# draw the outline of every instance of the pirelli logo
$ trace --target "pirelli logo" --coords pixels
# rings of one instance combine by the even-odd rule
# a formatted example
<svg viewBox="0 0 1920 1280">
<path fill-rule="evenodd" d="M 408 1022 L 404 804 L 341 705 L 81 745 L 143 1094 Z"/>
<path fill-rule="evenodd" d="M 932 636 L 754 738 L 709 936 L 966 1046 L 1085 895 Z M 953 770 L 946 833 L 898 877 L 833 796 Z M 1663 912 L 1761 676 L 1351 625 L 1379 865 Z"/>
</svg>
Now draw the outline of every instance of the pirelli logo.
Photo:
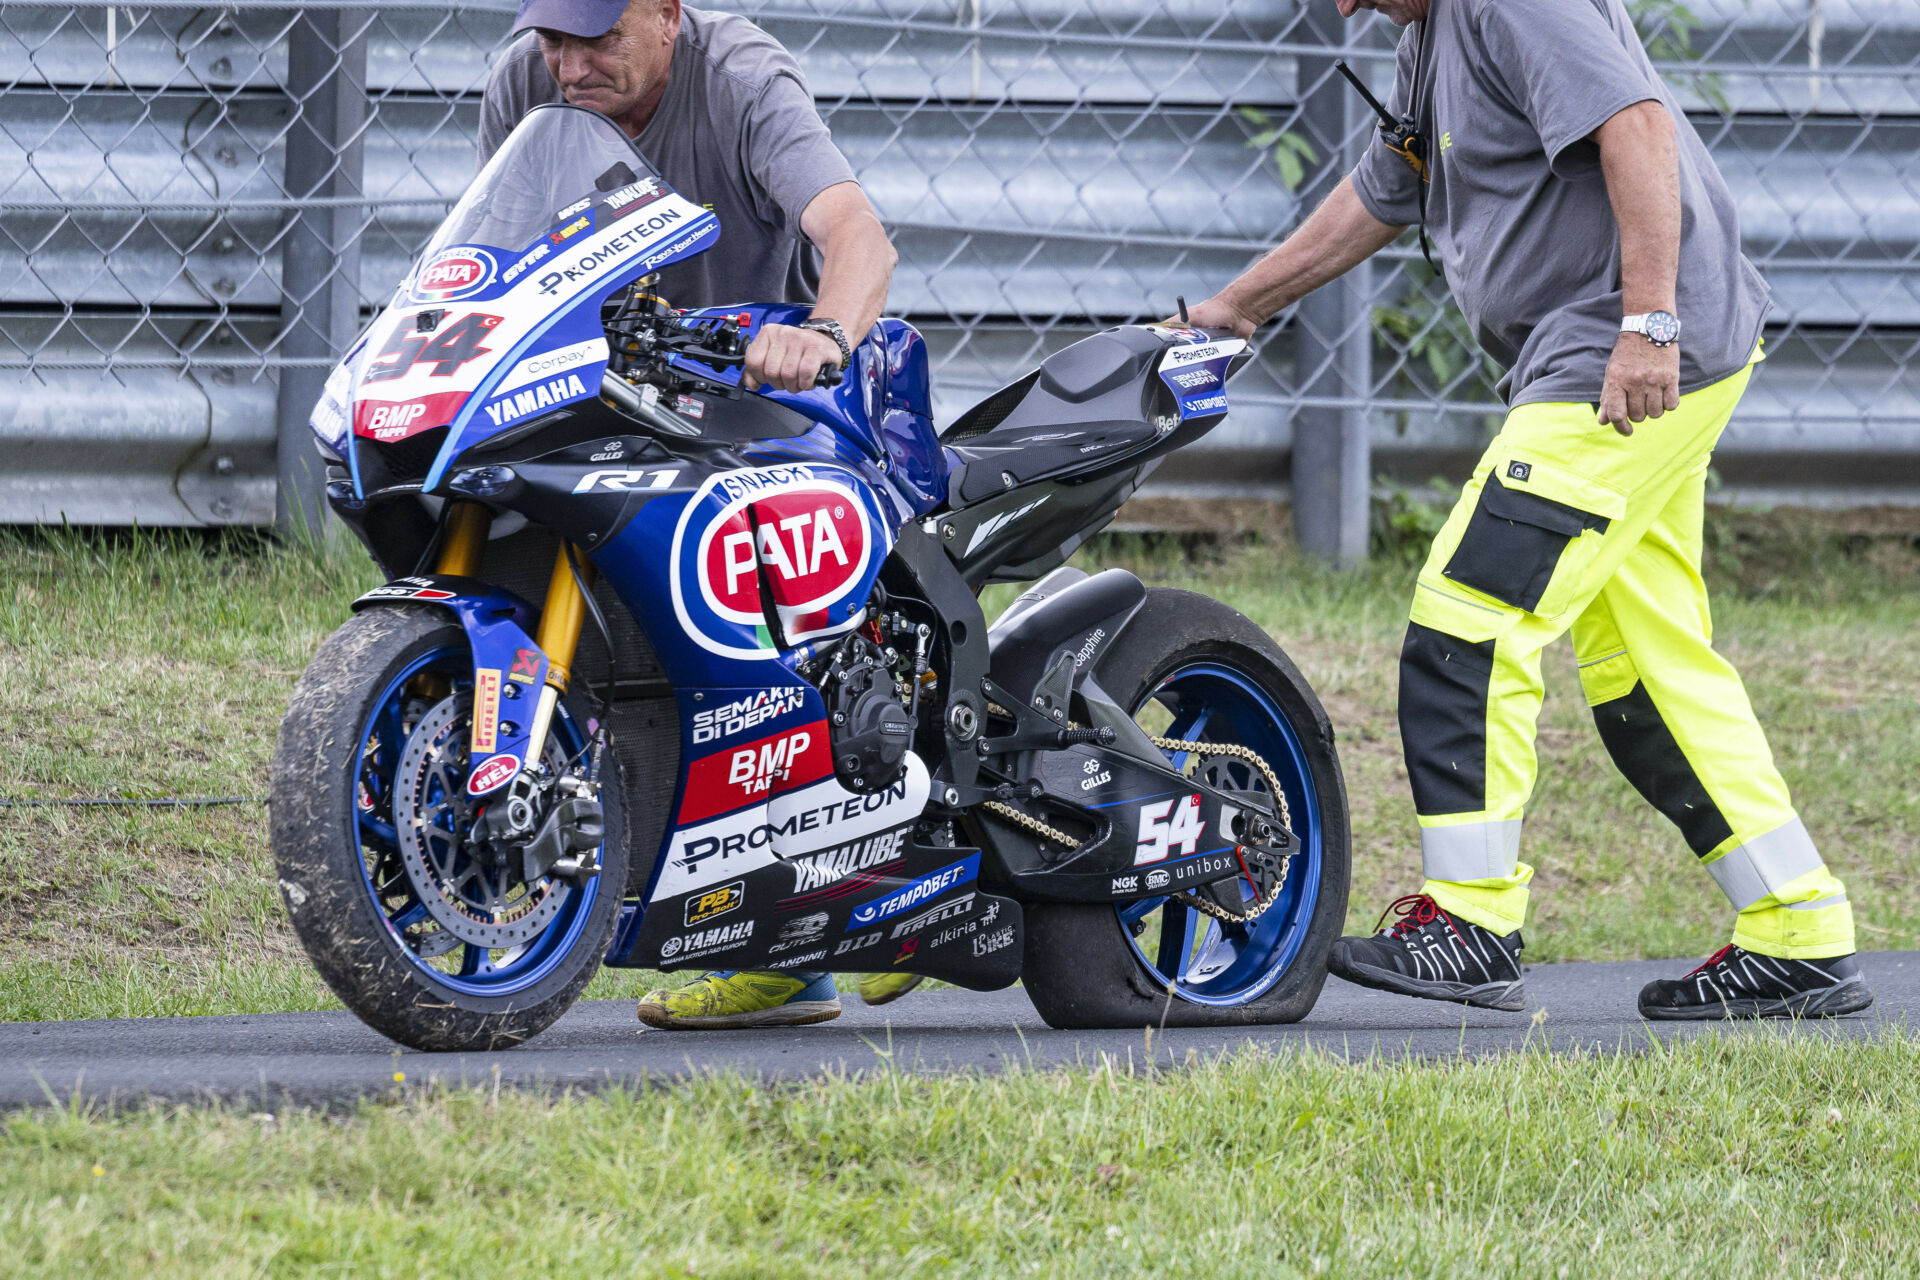
<svg viewBox="0 0 1920 1280">
<path fill-rule="evenodd" d="M 493 753 L 497 748 L 499 721 L 499 709 L 502 674 L 499 669 L 479 668 L 476 672 L 472 732 L 472 752 L 476 757 Z"/>
</svg>

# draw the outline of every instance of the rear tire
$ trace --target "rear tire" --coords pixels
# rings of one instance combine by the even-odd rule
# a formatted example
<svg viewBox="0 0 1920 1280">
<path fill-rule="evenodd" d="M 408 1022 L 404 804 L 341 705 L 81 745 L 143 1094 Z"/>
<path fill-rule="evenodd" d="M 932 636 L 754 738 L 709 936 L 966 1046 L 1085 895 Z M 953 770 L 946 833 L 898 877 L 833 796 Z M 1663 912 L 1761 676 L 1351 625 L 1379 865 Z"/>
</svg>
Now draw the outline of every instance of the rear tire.
<svg viewBox="0 0 1920 1280">
<path fill-rule="evenodd" d="M 382 811 L 365 794 L 366 747 L 378 730 L 375 720 L 411 668 L 447 671 L 457 688 L 461 664 L 471 685 L 471 652 L 464 631 L 444 611 L 416 606 L 381 606 L 357 614 L 327 639 L 299 681 L 280 730 L 272 766 L 270 830 L 282 895 L 297 935 L 322 978 L 348 1008 L 376 1031 L 421 1051 L 493 1050 L 520 1044 L 564 1014 L 600 966 L 618 917 L 627 875 L 621 779 L 615 751 L 603 755 L 601 796 L 606 833 L 598 876 L 563 891 L 589 900 L 561 908 L 515 959 L 509 948 L 499 956 L 498 994 L 483 990 L 495 972 L 484 948 L 469 948 L 477 977 L 440 972 L 422 955 L 416 925 L 398 928 L 376 901 L 375 847 L 364 830 Z M 585 741 L 582 718 L 563 701 L 550 733 L 569 753 Z M 406 881 L 392 877 L 381 900 L 404 899 Z"/>
<path fill-rule="evenodd" d="M 1271 910 L 1295 909 L 1296 918 L 1270 949 L 1274 961 L 1245 984 L 1246 993 L 1202 994 L 1203 983 L 1193 984 L 1193 999 L 1151 966 L 1113 905 L 1035 904 L 1026 907 L 1024 986 L 1043 1019 L 1054 1028 L 1087 1028 L 1144 1026 L 1213 1027 L 1294 1022 L 1310 1012 L 1326 980 L 1328 955 L 1345 921 L 1350 875 L 1350 838 L 1346 795 L 1330 722 L 1306 680 L 1270 636 L 1236 611 L 1206 596 L 1181 590 L 1151 589 L 1142 608 L 1095 666 L 1095 679 L 1116 702 L 1137 711 L 1189 671 L 1223 671 L 1255 691 L 1248 704 L 1269 703 L 1286 723 L 1278 731 L 1291 748 L 1286 760 L 1267 757 L 1287 792 L 1302 845 L 1281 895 L 1296 895 Z M 1223 743 L 1243 736 L 1206 729 L 1198 737 Z"/>
</svg>

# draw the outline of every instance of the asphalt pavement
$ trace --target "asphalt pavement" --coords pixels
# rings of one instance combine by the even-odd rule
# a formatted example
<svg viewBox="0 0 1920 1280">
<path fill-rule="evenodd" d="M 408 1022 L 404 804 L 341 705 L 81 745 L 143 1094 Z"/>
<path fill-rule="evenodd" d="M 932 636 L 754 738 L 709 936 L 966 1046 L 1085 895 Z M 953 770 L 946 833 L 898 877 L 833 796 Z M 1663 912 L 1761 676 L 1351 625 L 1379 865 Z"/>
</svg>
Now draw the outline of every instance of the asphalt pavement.
<svg viewBox="0 0 1920 1280">
<path fill-rule="evenodd" d="M 1219 1031 L 1171 1030 L 1147 1038 L 1142 1029 L 1061 1032 L 1046 1027 L 1019 988 L 989 994 L 950 990 L 914 994 L 882 1008 L 868 1008 L 849 992 L 841 1019 L 805 1028 L 700 1033 L 648 1031 L 636 1022 L 632 1001 L 584 1002 L 526 1046 L 494 1053 L 422 1054 L 401 1050 L 345 1012 L 0 1024 L 0 1108 L 68 1103 L 76 1097 L 94 1105 L 218 1101 L 255 1107 L 332 1106 L 432 1083 L 516 1086 L 586 1088 L 682 1078 L 697 1072 L 733 1071 L 767 1081 L 895 1067 L 919 1073 L 1098 1064 L 1103 1054 L 1137 1065 L 1178 1063 L 1263 1046 L 1309 1045 L 1347 1058 L 1481 1056 L 1542 1044 L 1556 1050 L 1630 1051 L 1719 1024 L 1646 1023 L 1635 1011 L 1635 996 L 1646 980 L 1685 972 L 1686 961 L 1533 965 L 1526 975 L 1533 1008 L 1521 1014 L 1484 1011 L 1372 992 L 1332 978 L 1311 1016 L 1298 1024 Z M 1920 952 L 1880 952 L 1860 956 L 1878 1003 L 1868 1014 L 1823 1022 L 1738 1024 L 1739 1034 L 1865 1037 L 1888 1025 L 1905 1027 L 1909 1009 L 1920 1008 Z"/>
</svg>

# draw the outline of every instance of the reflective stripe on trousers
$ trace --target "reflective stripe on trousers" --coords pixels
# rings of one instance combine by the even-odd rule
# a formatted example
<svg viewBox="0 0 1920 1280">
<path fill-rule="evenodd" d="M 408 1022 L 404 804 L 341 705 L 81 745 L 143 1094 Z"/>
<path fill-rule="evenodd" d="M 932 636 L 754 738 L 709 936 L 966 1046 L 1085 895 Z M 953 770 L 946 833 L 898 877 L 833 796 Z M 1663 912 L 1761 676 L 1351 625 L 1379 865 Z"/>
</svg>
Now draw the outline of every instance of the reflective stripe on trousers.
<svg viewBox="0 0 1920 1280">
<path fill-rule="evenodd" d="M 1400 720 L 1408 771 L 1420 819 L 1427 891 L 1449 911 L 1505 934 L 1523 923 L 1531 869 L 1519 861 L 1521 820 L 1535 779 L 1534 731 L 1543 693 L 1539 654 L 1570 628 L 1582 685 L 1609 756 L 1645 799 L 1673 821 L 1739 913 L 1733 941 L 1765 954 L 1814 959 L 1853 951 L 1851 910 L 1796 813 L 1736 672 L 1712 647 L 1710 616 L 1700 566 L 1705 479 L 1710 453 L 1750 378 L 1750 369 L 1683 397 L 1679 408 L 1624 438 L 1598 421 L 1590 404 L 1534 404 L 1515 408 L 1481 460 L 1429 554 L 1415 593 L 1400 669 Z"/>
</svg>

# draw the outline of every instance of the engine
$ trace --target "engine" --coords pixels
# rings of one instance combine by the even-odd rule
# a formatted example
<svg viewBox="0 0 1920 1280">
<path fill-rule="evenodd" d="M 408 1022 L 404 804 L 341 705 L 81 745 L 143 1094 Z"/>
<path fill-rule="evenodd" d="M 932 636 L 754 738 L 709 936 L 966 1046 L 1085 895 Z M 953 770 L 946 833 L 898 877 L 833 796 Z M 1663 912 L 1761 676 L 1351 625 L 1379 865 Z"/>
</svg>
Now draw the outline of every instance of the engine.
<svg viewBox="0 0 1920 1280">
<path fill-rule="evenodd" d="M 819 682 L 827 710 L 835 774 L 850 791 L 863 793 L 883 790 L 901 777 L 914 734 L 914 719 L 901 697 L 900 684 L 893 667 L 900 659 L 896 650 L 883 649 L 866 636 L 855 632 L 838 647 Z"/>
</svg>

